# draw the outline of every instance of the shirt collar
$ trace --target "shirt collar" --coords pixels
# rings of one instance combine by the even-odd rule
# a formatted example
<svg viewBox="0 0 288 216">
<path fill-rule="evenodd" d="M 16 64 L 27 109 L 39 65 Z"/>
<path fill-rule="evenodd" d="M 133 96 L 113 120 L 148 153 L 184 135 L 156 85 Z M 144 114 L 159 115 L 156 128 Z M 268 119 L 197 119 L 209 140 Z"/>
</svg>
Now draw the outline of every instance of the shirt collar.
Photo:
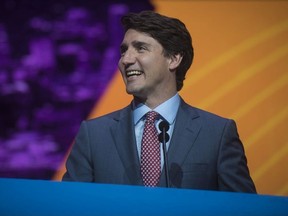
<svg viewBox="0 0 288 216">
<path fill-rule="evenodd" d="M 170 125 L 174 122 L 180 103 L 180 97 L 178 93 L 177 93 L 172 97 L 155 108 L 154 111 L 158 112 Z M 151 111 L 151 109 L 149 107 L 142 103 L 136 104 L 135 100 L 134 102 L 133 100 L 133 108 L 134 124 L 136 125 L 142 118 L 147 112 Z"/>
</svg>

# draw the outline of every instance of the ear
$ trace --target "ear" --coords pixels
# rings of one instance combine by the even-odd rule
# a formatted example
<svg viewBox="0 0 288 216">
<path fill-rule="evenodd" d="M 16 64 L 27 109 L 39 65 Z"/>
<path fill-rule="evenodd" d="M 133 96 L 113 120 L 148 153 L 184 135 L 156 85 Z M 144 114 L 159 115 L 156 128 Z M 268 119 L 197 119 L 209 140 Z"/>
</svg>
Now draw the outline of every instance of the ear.
<svg viewBox="0 0 288 216">
<path fill-rule="evenodd" d="M 180 64 L 182 60 L 183 56 L 181 54 L 177 54 L 172 56 L 171 56 L 169 60 L 169 67 L 170 71 L 176 70 L 176 69 Z"/>
</svg>

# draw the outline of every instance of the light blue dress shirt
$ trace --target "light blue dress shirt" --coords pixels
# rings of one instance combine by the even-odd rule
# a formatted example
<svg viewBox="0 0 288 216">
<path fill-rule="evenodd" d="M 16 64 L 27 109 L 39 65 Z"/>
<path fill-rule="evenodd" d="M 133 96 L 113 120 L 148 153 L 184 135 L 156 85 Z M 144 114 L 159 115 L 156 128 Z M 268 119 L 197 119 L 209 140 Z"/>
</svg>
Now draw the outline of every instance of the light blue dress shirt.
<svg viewBox="0 0 288 216">
<path fill-rule="evenodd" d="M 168 150 L 174 128 L 176 116 L 180 103 L 180 97 L 178 93 L 177 94 L 155 108 L 154 111 L 155 111 L 160 114 L 159 119 L 157 119 L 155 123 L 158 133 L 160 133 L 160 131 L 158 127 L 159 123 L 165 119 L 169 124 L 169 128 L 168 133 L 170 137 L 169 141 L 166 144 L 167 151 Z M 152 110 L 144 104 L 142 103 L 136 104 L 134 100 L 133 105 L 133 112 L 135 131 L 136 141 L 139 160 L 140 162 L 141 150 L 141 142 L 144 128 L 145 118 L 145 114 L 150 111 Z M 161 145 L 159 145 L 159 146 L 161 153 L 161 167 L 162 169 L 164 164 L 164 160 L 163 151 Z"/>
</svg>

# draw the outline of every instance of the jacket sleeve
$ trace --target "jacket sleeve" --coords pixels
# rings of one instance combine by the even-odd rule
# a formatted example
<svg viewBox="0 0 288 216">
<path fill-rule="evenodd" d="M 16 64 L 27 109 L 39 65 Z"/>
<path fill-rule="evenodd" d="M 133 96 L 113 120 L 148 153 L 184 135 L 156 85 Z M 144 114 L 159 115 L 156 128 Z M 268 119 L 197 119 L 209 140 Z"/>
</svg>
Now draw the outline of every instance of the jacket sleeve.
<svg viewBox="0 0 288 216">
<path fill-rule="evenodd" d="M 83 121 L 80 126 L 80 128 L 77 135 L 76 134 L 76 138 L 66 162 L 66 170 L 67 170 L 62 179 L 64 181 L 75 181 L 88 182 L 92 182 L 94 178 L 93 175 L 93 170 L 91 156 L 90 140 L 89 139 L 87 127 L 87 122 Z"/>
<path fill-rule="evenodd" d="M 219 155 L 217 164 L 218 174 L 218 178 L 219 190 L 226 191 L 231 191 L 252 193 L 256 193 L 256 189 L 252 179 L 249 173 L 249 170 L 247 165 L 247 161 L 243 145 L 240 139 L 238 134 L 236 125 L 233 120 L 228 120 L 224 128 L 221 140 L 219 151 Z"/>
</svg>

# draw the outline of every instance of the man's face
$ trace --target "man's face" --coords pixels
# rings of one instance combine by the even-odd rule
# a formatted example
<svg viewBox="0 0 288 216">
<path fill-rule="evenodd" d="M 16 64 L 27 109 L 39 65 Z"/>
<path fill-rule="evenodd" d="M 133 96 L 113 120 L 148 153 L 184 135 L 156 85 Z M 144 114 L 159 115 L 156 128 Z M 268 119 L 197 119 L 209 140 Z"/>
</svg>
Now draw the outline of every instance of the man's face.
<svg viewBox="0 0 288 216">
<path fill-rule="evenodd" d="M 153 38 L 147 34 L 131 29 L 129 29 L 126 33 L 120 48 L 121 52 L 121 57 L 119 61 L 118 66 L 121 72 L 126 88 L 127 93 L 135 96 L 142 99 L 146 99 L 150 97 L 156 97 L 160 98 L 171 93 L 167 91 L 169 91 L 176 86 L 175 77 L 174 73 L 170 72 L 169 67 L 170 59 L 163 56 L 163 48 L 160 43 Z"/>
</svg>

